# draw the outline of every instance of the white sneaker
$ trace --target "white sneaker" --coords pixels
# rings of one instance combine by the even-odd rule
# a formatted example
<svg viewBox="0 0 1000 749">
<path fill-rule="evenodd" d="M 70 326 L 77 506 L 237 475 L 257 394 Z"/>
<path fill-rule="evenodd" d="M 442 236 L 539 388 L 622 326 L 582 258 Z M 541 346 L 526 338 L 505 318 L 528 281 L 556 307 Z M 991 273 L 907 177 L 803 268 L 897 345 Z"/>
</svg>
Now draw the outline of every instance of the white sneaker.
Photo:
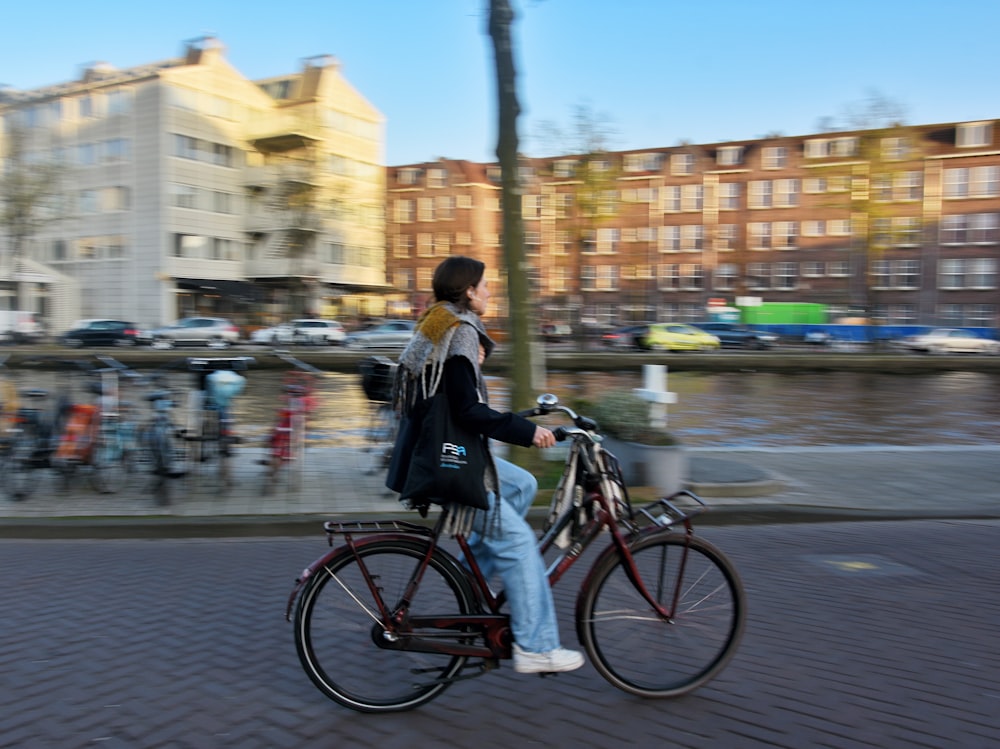
<svg viewBox="0 0 1000 749">
<path fill-rule="evenodd" d="M 563 648 L 559 648 L 545 652 L 537 653 L 525 651 L 515 643 L 513 647 L 513 654 L 514 670 L 518 673 L 544 673 L 567 672 L 580 668 L 585 662 L 583 655 L 579 652 Z"/>
</svg>

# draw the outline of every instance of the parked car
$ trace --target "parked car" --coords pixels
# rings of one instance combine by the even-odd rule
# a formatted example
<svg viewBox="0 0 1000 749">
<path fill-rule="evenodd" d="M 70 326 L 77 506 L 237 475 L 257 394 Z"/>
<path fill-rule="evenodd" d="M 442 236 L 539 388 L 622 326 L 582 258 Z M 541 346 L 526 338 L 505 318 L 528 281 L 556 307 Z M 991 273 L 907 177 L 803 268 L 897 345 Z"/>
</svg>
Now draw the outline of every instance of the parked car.
<svg viewBox="0 0 1000 749">
<path fill-rule="evenodd" d="M 768 332 L 754 329 L 744 324 L 725 322 L 713 322 L 698 323 L 698 328 L 717 337 L 722 347 L 733 347 L 764 350 L 771 347 L 777 343 L 778 336 Z"/>
<path fill-rule="evenodd" d="M 354 349 L 384 347 L 403 347 L 408 344 L 413 335 L 416 322 L 404 320 L 389 320 L 373 327 L 352 332 L 346 335 L 343 345 L 348 348 Z"/>
<path fill-rule="evenodd" d="M 334 345 L 342 343 L 346 335 L 343 325 L 337 321 L 320 319 L 297 319 L 275 326 L 256 330 L 249 336 L 249 342 L 253 344 L 274 345 L 302 344 L 321 345 L 325 344 Z"/>
<path fill-rule="evenodd" d="M 906 349 L 917 352 L 932 354 L 957 353 L 980 353 L 996 355 L 1000 353 L 1000 341 L 979 336 L 967 330 L 950 328 L 938 328 L 922 334 L 907 337 L 900 340 L 899 345 Z"/>
<path fill-rule="evenodd" d="M 721 345 L 719 338 L 690 325 L 678 323 L 657 323 L 649 326 L 649 331 L 645 339 L 648 349 L 664 351 L 709 351 L 719 349 Z"/>
<path fill-rule="evenodd" d="M 22 310 L 0 310 L 0 342 L 27 343 L 37 342 L 44 338 L 45 332 L 41 324 L 37 319 L 34 312 Z"/>
<path fill-rule="evenodd" d="M 548 323 L 540 326 L 540 334 L 544 341 L 549 342 L 569 341 L 572 336 L 572 329 L 570 325 L 563 323 Z"/>
<path fill-rule="evenodd" d="M 617 328 L 607 332 L 601 336 L 601 340 L 602 344 L 608 347 L 616 349 L 645 349 L 649 347 L 646 344 L 645 339 L 649 331 L 649 325 L 641 324 L 643 325 L 634 325 Z"/>
<path fill-rule="evenodd" d="M 60 344 L 74 348 L 89 346 L 133 346 L 138 343 L 139 327 L 132 322 L 108 319 L 88 319 L 75 322 L 72 328 L 61 335 L 58 340 Z"/>
<path fill-rule="evenodd" d="M 154 329 L 145 334 L 152 348 L 161 349 L 169 349 L 177 345 L 204 345 L 211 348 L 224 349 L 240 341 L 240 332 L 238 327 L 228 319 L 215 317 L 189 317 L 181 319 L 170 325 Z"/>
</svg>

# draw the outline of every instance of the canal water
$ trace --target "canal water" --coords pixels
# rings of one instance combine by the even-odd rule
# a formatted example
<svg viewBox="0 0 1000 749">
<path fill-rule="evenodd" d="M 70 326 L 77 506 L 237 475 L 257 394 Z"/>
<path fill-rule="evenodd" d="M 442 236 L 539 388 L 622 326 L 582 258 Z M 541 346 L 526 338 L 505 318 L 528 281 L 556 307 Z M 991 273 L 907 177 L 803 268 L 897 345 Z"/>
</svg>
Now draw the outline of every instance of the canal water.
<svg viewBox="0 0 1000 749">
<path fill-rule="evenodd" d="M 962 372 L 907 375 L 836 372 L 794 374 L 751 372 L 711 373 L 681 372 L 669 374 L 667 388 L 677 394 L 677 402 L 668 408 L 668 427 L 687 445 L 705 447 L 746 447 L 879 445 L 1000 444 L 1000 375 Z M 318 406 L 310 425 L 310 442 L 323 445 L 352 446 L 362 442 L 372 407 L 354 374 L 326 373 L 318 386 Z M 233 405 L 240 433 L 251 440 L 266 435 L 280 401 L 282 373 L 274 370 L 249 371 L 246 389 Z M 546 388 L 571 405 L 594 398 L 611 389 L 641 387 L 641 372 L 557 372 L 549 374 Z M 37 386 L 57 391 L 70 383 L 80 399 L 85 397 L 81 379 L 53 372 L 5 371 L 18 387 Z M 509 400 L 506 380 L 492 377 L 490 384 L 493 405 L 503 409 Z M 170 383 L 180 389 L 190 386 L 191 374 L 178 374 Z M 127 392 L 125 396 L 143 405 L 140 392 Z"/>
</svg>

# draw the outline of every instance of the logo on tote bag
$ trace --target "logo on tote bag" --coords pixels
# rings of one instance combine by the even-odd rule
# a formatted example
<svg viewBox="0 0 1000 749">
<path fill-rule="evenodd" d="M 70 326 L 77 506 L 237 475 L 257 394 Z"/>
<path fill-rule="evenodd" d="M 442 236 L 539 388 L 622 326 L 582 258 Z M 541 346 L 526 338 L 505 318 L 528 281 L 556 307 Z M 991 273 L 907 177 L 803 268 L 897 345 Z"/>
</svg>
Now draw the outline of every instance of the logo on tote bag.
<svg viewBox="0 0 1000 749">
<path fill-rule="evenodd" d="M 441 446 L 440 468 L 460 469 L 467 464 L 466 458 L 467 452 L 465 447 L 451 442 L 443 442 Z"/>
</svg>

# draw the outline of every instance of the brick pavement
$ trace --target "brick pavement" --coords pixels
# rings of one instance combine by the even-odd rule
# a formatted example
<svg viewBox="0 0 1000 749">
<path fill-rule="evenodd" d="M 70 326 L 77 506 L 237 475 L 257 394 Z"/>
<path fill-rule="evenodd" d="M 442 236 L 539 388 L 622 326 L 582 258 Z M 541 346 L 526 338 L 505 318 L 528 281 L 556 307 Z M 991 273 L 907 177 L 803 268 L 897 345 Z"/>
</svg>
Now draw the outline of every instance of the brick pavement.
<svg viewBox="0 0 1000 749">
<path fill-rule="evenodd" d="M 613 747 L 668 745 L 687 748 L 822 747 L 987 747 L 1000 735 L 996 679 L 1000 657 L 995 645 L 1000 604 L 995 594 L 1000 521 L 936 520 L 707 527 L 702 534 L 726 551 L 742 575 L 749 602 L 748 628 L 735 658 L 718 678 L 691 695 L 674 701 L 641 700 L 612 688 L 588 665 L 574 673 L 546 679 L 514 674 L 510 668 L 456 685 L 430 704 L 411 713 L 381 716 L 359 715 L 330 702 L 308 681 L 296 658 L 290 625 L 282 619 L 285 600 L 300 566 L 327 548 L 323 536 L 293 538 L 0 540 L 0 609 L 5 613 L 0 638 L 0 747 L 291 747 L 444 745 L 480 749 L 541 746 Z M 575 572 L 555 589 L 566 643 L 573 645 L 572 606 L 579 575 Z"/>
</svg>

